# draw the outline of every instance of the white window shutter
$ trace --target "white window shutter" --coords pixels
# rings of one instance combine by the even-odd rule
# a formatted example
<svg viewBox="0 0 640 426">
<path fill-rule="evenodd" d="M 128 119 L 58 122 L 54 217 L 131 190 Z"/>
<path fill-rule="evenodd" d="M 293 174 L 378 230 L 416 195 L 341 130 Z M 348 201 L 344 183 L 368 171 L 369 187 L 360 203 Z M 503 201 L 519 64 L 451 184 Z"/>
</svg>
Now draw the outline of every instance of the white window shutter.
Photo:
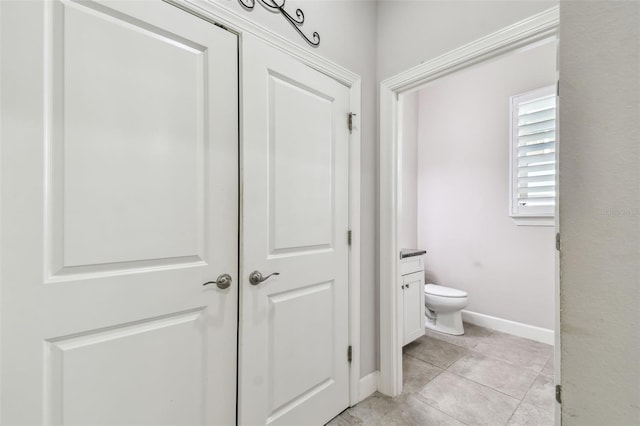
<svg viewBox="0 0 640 426">
<path fill-rule="evenodd" d="M 554 215 L 556 198 L 556 90 L 554 85 L 511 97 L 511 216 L 520 217 L 548 217 Z"/>
</svg>

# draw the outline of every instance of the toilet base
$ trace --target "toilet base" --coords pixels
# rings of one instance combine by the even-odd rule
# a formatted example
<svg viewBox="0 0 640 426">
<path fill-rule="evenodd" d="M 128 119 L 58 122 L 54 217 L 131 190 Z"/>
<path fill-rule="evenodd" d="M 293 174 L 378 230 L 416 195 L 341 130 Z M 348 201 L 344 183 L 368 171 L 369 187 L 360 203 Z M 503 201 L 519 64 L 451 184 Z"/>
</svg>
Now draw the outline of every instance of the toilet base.
<svg viewBox="0 0 640 426">
<path fill-rule="evenodd" d="M 434 320 L 427 317 L 425 319 L 425 327 L 429 329 L 443 333 L 454 335 L 463 335 L 464 331 L 462 319 L 461 315 L 461 311 L 454 311 L 456 312 L 444 313 L 437 313 Z"/>
</svg>

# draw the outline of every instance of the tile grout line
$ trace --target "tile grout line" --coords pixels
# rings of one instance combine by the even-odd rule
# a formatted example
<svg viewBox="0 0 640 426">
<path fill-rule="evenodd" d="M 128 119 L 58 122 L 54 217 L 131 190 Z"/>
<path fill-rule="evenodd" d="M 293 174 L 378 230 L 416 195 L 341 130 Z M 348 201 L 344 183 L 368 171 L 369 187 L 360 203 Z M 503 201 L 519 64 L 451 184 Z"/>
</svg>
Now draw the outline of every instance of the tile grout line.
<svg viewBox="0 0 640 426">
<path fill-rule="evenodd" d="M 463 376 L 452 371 L 447 371 L 448 373 L 465 380 L 467 380 L 475 384 L 479 385 L 483 387 L 501 394 L 517 401 L 521 401 L 524 397 L 521 399 L 508 394 L 504 392 L 482 383 L 480 383 L 474 380 Z M 529 390 L 532 385 L 534 384 L 532 383 L 529 388 Z M 528 389 L 526 393 L 525 391 L 525 396 L 528 391 Z"/>
<path fill-rule="evenodd" d="M 413 393 L 413 394 L 420 402 L 429 407 L 432 408 L 446 416 L 466 426 L 469 426 L 469 424 L 464 422 L 456 417 L 453 416 L 445 412 L 430 404 L 426 401 L 423 398 L 421 394 L 417 393 Z"/>
<path fill-rule="evenodd" d="M 520 400 L 518 404 L 515 408 L 513 412 L 511 414 L 507 421 L 506 420 L 505 426 L 509 424 L 514 415 L 520 407 L 522 403 L 522 400 Z"/>
<path fill-rule="evenodd" d="M 514 408 L 509 417 L 505 423 L 507 425 L 519 407 L 522 401 L 537 379 L 537 374 L 526 393 L 525 393 L 522 399 L 519 399 L 498 390 L 460 375 L 452 371 L 449 371 L 449 368 L 464 357 L 462 357 L 450 364 L 447 368 L 443 370 L 451 374 L 464 380 L 467 380 L 478 385 L 487 389 L 492 390 L 508 397 L 519 402 L 517 404 Z M 463 422 L 459 418 L 454 418 L 458 421 Z"/>
<path fill-rule="evenodd" d="M 406 395 L 412 395 L 420 402 L 431 408 L 436 410 L 446 416 L 453 419 L 458 422 L 465 426 L 469 426 L 469 425 L 456 417 L 444 412 L 436 407 L 428 403 L 422 396 L 419 392 L 410 392 Z M 449 367 L 442 368 L 421 359 L 412 356 L 412 355 L 403 353 L 403 357 L 408 356 L 418 361 L 429 365 L 439 369 L 440 371 L 427 382 L 426 381 L 425 386 L 430 383 L 448 369 Z"/>
<path fill-rule="evenodd" d="M 531 370 L 524 366 L 520 365 L 501 359 L 497 358 L 475 351 L 471 348 L 464 347 L 447 341 L 431 337 L 431 338 L 447 344 L 449 344 L 468 350 L 469 352 L 459 358 L 443 369 L 453 375 L 484 387 L 516 400 L 519 401 L 518 406 L 532 387 L 542 370 L 539 371 Z M 516 368 L 530 371 L 536 375 L 521 399 L 508 394 L 500 390 L 476 381 L 470 378 L 461 375 L 453 371 L 449 371 L 450 367 L 462 359 L 473 354 L 479 355 L 482 357 L 505 363 Z M 438 368 L 442 368 L 419 358 L 413 356 L 407 353 L 406 355 L 423 362 Z M 442 373 L 441 371 L 429 381 L 428 384 Z M 495 334 L 492 330 L 489 335 L 483 337 L 490 337 Z M 480 342 L 473 346 L 476 347 Z"/>
<path fill-rule="evenodd" d="M 514 367 L 527 370 L 532 372 L 536 374 L 536 375 L 540 374 L 544 367 L 544 365 L 540 371 L 537 371 L 529 368 L 526 366 L 519 364 L 518 364 L 499 358 L 477 351 L 473 350 L 470 351 L 474 354 L 476 354 L 486 358 L 497 361 L 502 362 Z"/>
<path fill-rule="evenodd" d="M 440 370 L 437 374 L 432 377 L 429 381 L 425 383 L 425 386 L 441 375 L 442 373 L 446 371 L 448 367 L 446 368 L 442 368 L 423 360 L 412 356 L 408 354 L 406 354 L 407 357 L 408 356 L 416 360 L 424 363 L 436 368 Z M 405 356 L 405 355 L 404 353 L 403 356 Z M 427 405 L 431 406 L 430 404 Z"/>
<path fill-rule="evenodd" d="M 442 371 L 444 371 L 449 367 L 442 367 L 434 364 L 412 355 L 407 353 L 408 354 L 403 354 L 403 356 L 407 356 L 419 361 L 427 364 L 438 369 L 443 370 L 437 374 L 439 375 Z M 434 378 L 436 377 L 435 375 Z"/>
<path fill-rule="evenodd" d="M 467 380 L 484 388 L 497 392 L 514 400 L 518 401 L 518 403 L 510 415 L 505 424 L 506 425 L 522 402 L 522 400 L 507 394 L 491 387 L 459 375 L 452 371 L 448 371 L 449 367 L 455 363 L 455 362 L 448 367 L 444 369 L 425 384 L 425 386 L 432 382 L 434 379 L 443 373 L 446 372 L 462 379 Z M 427 402 L 420 393 L 413 393 L 413 395 L 419 396 L 419 400 L 430 407 L 435 409 L 440 412 L 448 416 L 463 424 L 468 426 L 468 424 L 464 422 L 460 419 L 440 410 Z M 422 360 L 419 360 L 428 364 L 433 365 Z"/>
<path fill-rule="evenodd" d="M 537 374 L 535 378 L 531 385 L 530 384 L 529 388 L 523 397 L 520 401 L 515 409 L 511 415 L 509 419 L 506 424 L 508 424 L 511 419 L 512 419 L 514 415 L 520 407 L 524 401 L 524 400 L 529 392 L 533 387 L 533 386 L 540 375 L 540 373 Z"/>
<path fill-rule="evenodd" d="M 538 375 L 532 384 L 527 391 L 518 405 L 518 406 L 514 412 L 511 417 L 513 417 L 513 416 L 517 410 L 522 404 L 524 401 L 524 400 L 533 387 L 534 384 L 540 374 L 538 374 Z"/>
<path fill-rule="evenodd" d="M 454 375 L 463 379 L 479 385 L 486 388 L 494 391 L 518 401 L 517 405 L 514 408 L 509 417 L 504 424 L 506 426 L 509 422 L 521 404 L 528 391 L 526 392 L 522 399 L 519 399 L 498 390 L 491 387 L 474 381 L 470 379 L 459 375 L 451 371 L 449 373 Z M 529 391 L 532 385 L 533 387 L 533 381 L 529 388 Z M 534 381 L 535 383 L 535 378 Z"/>
</svg>

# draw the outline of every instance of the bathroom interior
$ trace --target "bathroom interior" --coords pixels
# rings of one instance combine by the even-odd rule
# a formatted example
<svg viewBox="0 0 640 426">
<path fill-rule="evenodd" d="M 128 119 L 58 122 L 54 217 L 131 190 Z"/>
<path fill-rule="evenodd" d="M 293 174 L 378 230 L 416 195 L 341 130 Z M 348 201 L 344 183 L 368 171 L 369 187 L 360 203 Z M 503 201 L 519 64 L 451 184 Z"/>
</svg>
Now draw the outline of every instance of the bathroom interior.
<svg viewBox="0 0 640 426">
<path fill-rule="evenodd" d="M 400 97 L 399 145 L 398 242 L 402 250 L 399 262 L 404 320 L 404 388 L 416 387 L 415 362 L 424 361 L 453 375 L 450 380 L 465 380 L 488 387 L 516 399 L 518 408 L 504 413 L 510 424 L 517 424 L 517 417 L 536 411 L 543 424 L 553 418 L 553 352 L 556 304 L 555 193 L 555 112 L 557 40 L 545 40 L 435 80 Z M 432 385 L 438 378 L 427 377 L 418 385 L 422 400 L 429 402 L 429 386 L 442 392 L 442 385 Z M 453 348 L 441 348 L 442 342 L 464 348 L 460 354 Z M 433 404 L 442 404 L 434 397 Z"/>
</svg>

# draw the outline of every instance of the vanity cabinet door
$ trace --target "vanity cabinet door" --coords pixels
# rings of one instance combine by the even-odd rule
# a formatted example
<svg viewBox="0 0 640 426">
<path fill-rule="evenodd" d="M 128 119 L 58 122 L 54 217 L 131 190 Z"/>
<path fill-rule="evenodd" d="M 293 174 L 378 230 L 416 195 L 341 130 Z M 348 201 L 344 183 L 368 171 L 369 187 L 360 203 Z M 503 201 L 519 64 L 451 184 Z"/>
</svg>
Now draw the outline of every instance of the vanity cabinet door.
<svg viewBox="0 0 640 426">
<path fill-rule="evenodd" d="M 403 346 L 424 335 L 425 310 L 424 301 L 424 272 L 420 271 L 402 276 L 403 304 L 403 311 L 404 333 Z"/>
</svg>

